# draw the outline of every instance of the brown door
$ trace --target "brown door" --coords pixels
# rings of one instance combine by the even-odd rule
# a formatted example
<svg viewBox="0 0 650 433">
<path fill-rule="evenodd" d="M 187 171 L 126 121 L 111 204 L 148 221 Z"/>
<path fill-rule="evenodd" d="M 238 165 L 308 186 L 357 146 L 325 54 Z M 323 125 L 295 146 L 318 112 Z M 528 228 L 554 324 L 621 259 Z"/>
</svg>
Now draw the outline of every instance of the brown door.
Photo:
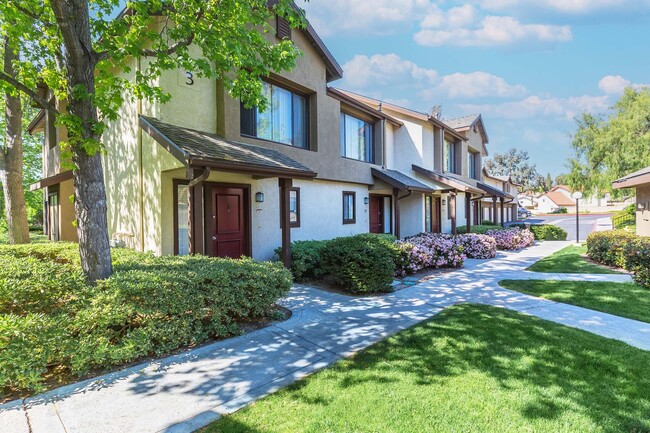
<svg viewBox="0 0 650 433">
<path fill-rule="evenodd" d="M 211 192 L 212 204 L 212 221 L 213 219 L 211 238 L 212 245 L 211 252 L 213 256 L 222 257 L 238 258 L 248 253 L 247 249 L 248 241 L 248 228 L 246 225 L 246 194 L 243 188 L 239 188 L 213 187 Z"/>
<path fill-rule="evenodd" d="M 384 229 L 383 200 L 383 196 L 371 195 L 369 199 L 370 200 L 369 205 L 370 219 L 369 217 L 370 225 L 370 233 L 384 233 Z"/>
<path fill-rule="evenodd" d="M 432 217 L 432 233 L 440 233 L 441 231 L 440 220 L 441 222 L 441 197 L 435 197 L 432 201 L 432 209 L 431 213 Z"/>
</svg>

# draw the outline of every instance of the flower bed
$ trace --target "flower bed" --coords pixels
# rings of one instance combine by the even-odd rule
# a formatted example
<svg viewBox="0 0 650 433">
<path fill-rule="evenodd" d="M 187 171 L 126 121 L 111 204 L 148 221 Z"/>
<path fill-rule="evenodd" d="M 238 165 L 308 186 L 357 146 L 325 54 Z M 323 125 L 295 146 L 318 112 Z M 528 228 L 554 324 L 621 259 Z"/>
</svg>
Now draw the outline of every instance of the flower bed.
<svg viewBox="0 0 650 433">
<path fill-rule="evenodd" d="M 492 230 L 485 233 L 496 240 L 497 247 L 500 250 L 518 250 L 533 245 L 535 239 L 533 234 L 529 229 L 511 228 L 506 228 L 508 229 Z"/>
<path fill-rule="evenodd" d="M 494 258 L 497 253 L 497 243 L 493 236 L 479 234 L 465 234 L 457 236 L 463 247 L 463 251 L 467 258 L 478 259 L 487 259 Z"/>
</svg>

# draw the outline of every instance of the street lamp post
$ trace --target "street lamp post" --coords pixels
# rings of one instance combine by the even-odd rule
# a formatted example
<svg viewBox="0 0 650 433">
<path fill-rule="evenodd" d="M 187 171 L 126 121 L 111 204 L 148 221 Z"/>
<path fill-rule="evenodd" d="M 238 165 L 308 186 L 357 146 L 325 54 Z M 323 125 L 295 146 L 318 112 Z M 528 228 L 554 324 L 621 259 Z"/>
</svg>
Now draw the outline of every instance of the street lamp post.
<svg viewBox="0 0 650 433">
<path fill-rule="evenodd" d="M 579 191 L 575 191 L 572 195 L 576 202 L 576 245 L 580 245 L 579 226 L 579 201 L 583 196 L 583 194 Z"/>
</svg>

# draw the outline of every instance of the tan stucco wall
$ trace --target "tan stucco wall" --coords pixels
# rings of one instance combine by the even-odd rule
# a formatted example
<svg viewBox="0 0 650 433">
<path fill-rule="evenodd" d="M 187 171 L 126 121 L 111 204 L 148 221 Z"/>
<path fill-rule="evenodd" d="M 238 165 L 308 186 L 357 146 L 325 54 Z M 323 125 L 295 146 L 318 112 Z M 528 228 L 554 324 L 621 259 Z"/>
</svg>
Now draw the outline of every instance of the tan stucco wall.
<svg viewBox="0 0 650 433">
<path fill-rule="evenodd" d="M 60 219 L 60 240 L 65 241 L 77 242 L 78 240 L 77 230 L 74 221 L 76 220 L 73 197 L 74 197 L 74 185 L 72 179 L 59 183 L 59 197 Z"/>
<path fill-rule="evenodd" d="M 637 234 L 641 236 L 650 236 L 650 183 L 637 188 L 636 192 L 637 196 L 637 212 L 636 216 L 637 226 Z"/>
<path fill-rule="evenodd" d="M 347 159 L 341 157 L 340 132 L 340 102 L 326 95 L 327 88 L 325 64 L 315 50 L 300 31 L 293 31 L 293 40 L 303 53 L 294 70 L 272 78 L 280 80 L 288 80 L 303 92 L 311 95 L 309 100 L 311 117 L 310 146 L 318 151 L 302 149 L 240 135 L 240 100 L 227 96 L 223 98 L 223 110 L 218 113 L 219 118 L 223 117 L 224 130 L 223 134 L 227 139 L 254 144 L 278 150 L 318 173 L 318 179 L 372 184 L 373 180 L 370 172 L 371 164 Z"/>
</svg>

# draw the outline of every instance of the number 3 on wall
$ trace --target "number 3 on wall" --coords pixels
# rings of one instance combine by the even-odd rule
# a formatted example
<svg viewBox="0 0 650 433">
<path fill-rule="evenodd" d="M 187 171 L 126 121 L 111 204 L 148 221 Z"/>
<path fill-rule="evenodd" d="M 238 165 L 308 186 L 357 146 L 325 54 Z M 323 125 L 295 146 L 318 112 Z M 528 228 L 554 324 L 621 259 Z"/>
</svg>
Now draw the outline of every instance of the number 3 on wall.
<svg viewBox="0 0 650 433">
<path fill-rule="evenodd" d="M 188 71 L 185 72 L 186 79 L 185 84 L 190 86 L 194 85 L 194 80 L 193 73 Z"/>
</svg>

